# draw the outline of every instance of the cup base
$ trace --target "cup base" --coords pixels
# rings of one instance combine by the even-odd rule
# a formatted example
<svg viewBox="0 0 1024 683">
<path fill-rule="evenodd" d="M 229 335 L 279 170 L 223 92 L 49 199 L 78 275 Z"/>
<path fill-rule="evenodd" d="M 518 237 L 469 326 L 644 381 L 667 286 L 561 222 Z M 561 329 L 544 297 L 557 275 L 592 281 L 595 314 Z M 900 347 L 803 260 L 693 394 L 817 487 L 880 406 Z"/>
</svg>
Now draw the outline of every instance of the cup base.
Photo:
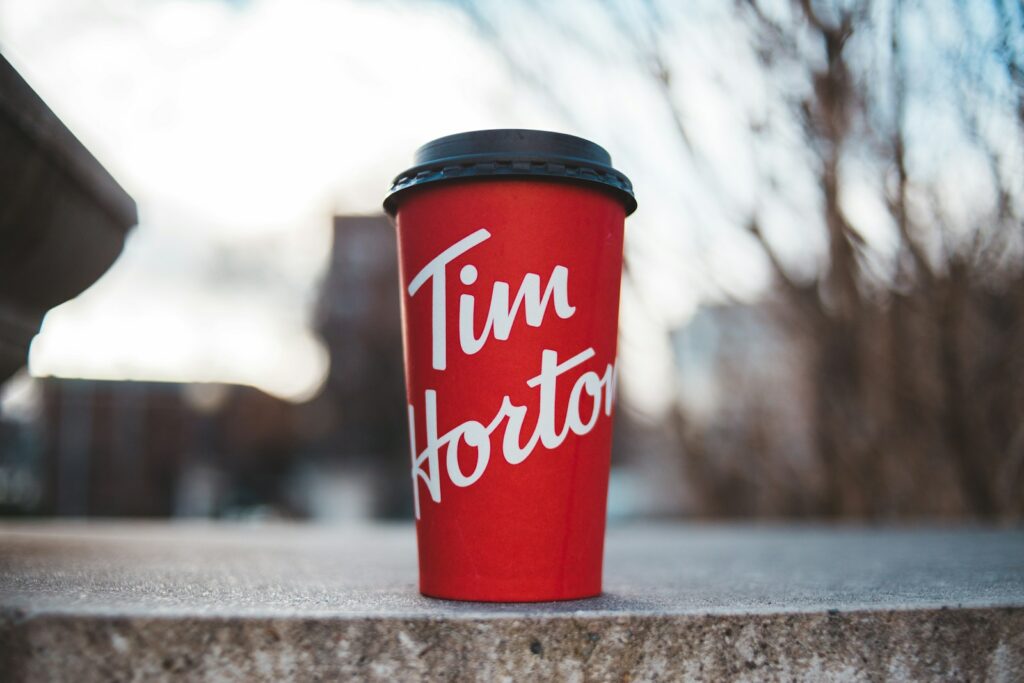
<svg viewBox="0 0 1024 683">
<path fill-rule="evenodd" d="M 566 592 L 554 594 L 520 595 L 505 595 L 483 594 L 476 595 L 464 593 L 456 594 L 449 594 L 442 591 L 432 591 L 420 589 L 420 594 L 427 598 L 450 601 L 465 602 L 512 604 L 527 603 L 563 602 L 596 598 L 602 596 L 602 591 Z"/>
</svg>

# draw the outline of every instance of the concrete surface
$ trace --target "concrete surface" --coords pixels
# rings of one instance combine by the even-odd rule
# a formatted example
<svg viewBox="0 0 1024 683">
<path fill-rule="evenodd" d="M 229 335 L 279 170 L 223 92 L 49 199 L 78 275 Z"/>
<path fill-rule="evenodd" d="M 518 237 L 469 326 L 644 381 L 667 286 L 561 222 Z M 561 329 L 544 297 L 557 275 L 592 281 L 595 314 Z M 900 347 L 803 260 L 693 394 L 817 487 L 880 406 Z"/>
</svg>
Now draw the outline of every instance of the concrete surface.
<svg viewBox="0 0 1024 683">
<path fill-rule="evenodd" d="M 811 680 L 1024 680 L 1024 530 L 868 530 L 852 528 L 647 525 L 613 528 L 608 532 L 604 597 L 585 601 L 523 605 L 493 605 L 432 600 L 416 594 L 415 542 L 411 527 L 216 526 L 175 524 L 0 523 L 0 680 L 128 681 L 181 678 L 207 680 L 405 680 L 678 680 L 682 679 Z"/>
<path fill-rule="evenodd" d="M 31 341 L 37 334 L 47 311 L 81 293 L 107 271 L 122 251 L 127 231 L 138 222 L 135 202 L 66 127 L 5 58 L 0 53 L 0 383 L 26 364 Z"/>
</svg>

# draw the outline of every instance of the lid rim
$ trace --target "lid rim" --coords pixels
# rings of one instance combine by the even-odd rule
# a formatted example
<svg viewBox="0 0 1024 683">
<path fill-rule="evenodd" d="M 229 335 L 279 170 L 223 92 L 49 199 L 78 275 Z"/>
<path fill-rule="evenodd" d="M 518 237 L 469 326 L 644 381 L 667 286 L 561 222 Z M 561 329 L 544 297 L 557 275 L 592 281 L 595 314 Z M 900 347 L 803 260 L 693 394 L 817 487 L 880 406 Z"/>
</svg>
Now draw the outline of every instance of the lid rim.
<svg viewBox="0 0 1024 683">
<path fill-rule="evenodd" d="M 383 203 L 385 211 L 393 216 L 397 213 L 399 195 L 409 189 L 425 184 L 465 178 L 508 177 L 531 177 L 541 179 L 580 181 L 603 186 L 616 194 L 625 205 L 627 217 L 638 208 L 632 185 L 627 176 L 611 166 L 610 156 L 604 148 L 583 138 L 555 132 L 518 129 L 497 129 L 454 134 L 436 139 L 420 147 L 415 154 L 416 163 L 395 177 Z"/>
</svg>

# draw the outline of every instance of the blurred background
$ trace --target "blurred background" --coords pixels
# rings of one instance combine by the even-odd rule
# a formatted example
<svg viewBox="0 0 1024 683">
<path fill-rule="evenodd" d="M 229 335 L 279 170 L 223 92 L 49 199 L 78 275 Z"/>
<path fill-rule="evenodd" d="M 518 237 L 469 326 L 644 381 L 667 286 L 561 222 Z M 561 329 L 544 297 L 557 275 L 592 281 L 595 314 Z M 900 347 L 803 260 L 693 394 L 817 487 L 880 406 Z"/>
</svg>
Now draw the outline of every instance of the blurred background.
<svg viewBox="0 0 1024 683">
<path fill-rule="evenodd" d="M 410 164 L 414 148 L 440 135 L 482 128 L 541 128 L 577 134 L 603 144 L 636 187 L 641 209 L 628 221 L 619 357 L 620 384 L 609 508 L 611 519 L 674 516 L 709 518 L 1019 519 L 1024 512 L 1024 10 L 1019 1 L 591 0 L 584 2 L 418 0 L 0 0 L 0 52 L 138 204 L 138 221 L 118 259 L 93 287 L 47 314 L 24 367 L 0 386 L 0 515 L 355 519 L 411 517 L 394 233 L 379 206 L 392 177 Z"/>
</svg>

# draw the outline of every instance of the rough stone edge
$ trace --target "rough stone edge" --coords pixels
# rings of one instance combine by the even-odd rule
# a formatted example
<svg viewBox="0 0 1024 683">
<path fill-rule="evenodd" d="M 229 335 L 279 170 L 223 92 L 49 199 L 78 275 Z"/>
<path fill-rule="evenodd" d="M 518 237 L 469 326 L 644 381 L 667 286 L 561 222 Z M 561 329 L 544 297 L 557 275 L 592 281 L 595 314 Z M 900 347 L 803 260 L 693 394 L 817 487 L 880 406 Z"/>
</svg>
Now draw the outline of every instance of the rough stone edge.
<svg viewBox="0 0 1024 683">
<path fill-rule="evenodd" d="M 101 681 L 206 679 L 219 680 L 314 680 L 318 679 L 413 680 L 627 680 L 730 679 L 927 680 L 940 679 L 1012 681 L 1024 670 L 1024 607 L 991 607 L 771 614 L 670 616 L 550 616 L 454 620 L 434 617 L 303 618 L 250 618 L 78 617 L 7 612 L 0 617 L 0 681 L 58 680 Z"/>
</svg>

